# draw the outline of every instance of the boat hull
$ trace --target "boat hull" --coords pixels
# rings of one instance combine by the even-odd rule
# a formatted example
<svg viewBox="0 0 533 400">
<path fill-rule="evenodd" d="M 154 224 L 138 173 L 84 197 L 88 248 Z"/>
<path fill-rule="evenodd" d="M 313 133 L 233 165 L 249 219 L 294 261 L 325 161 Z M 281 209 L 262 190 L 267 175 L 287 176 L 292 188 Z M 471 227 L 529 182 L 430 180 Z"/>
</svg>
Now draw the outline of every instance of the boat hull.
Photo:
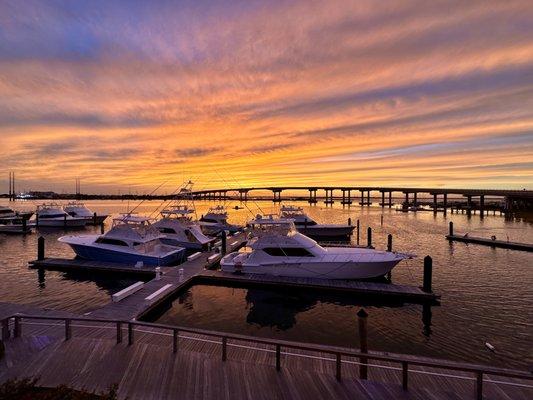
<svg viewBox="0 0 533 400">
<path fill-rule="evenodd" d="M 182 241 L 174 238 L 166 237 L 167 238 L 162 238 L 160 239 L 163 244 L 176 247 L 182 247 L 190 251 L 197 251 L 204 250 L 207 248 L 207 244 L 203 245 L 200 243 L 194 243 L 186 241 Z"/>
<path fill-rule="evenodd" d="M 71 228 L 77 228 L 86 226 L 86 221 L 83 219 L 65 219 L 67 220 L 62 219 L 40 219 L 35 223 L 39 227 L 49 227 L 66 228 L 64 227 Z"/>
<path fill-rule="evenodd" d="M 97 215 L 95 219 L 94 215 L 93 217 L 84 217 L 85 221 L 86 221 L 86 225 L 93 226 L 95 226 L 102 225 L 108 216 L 106 215 Z"/>
<path fill-rule="evenodd" d="M 178 264 L 183 261 L 185 254 L 185 249 L 178 249 L 172 253 L 162 257 L 132 253 L 86 245 L 69 243 L 70 246 L 78 257 L 86 259 L 96 261 L 117 263 L 134 265 L 140 261 L 145 265 L 156 266 L 165 266 Z"/>
<path fill-rule="evenodd" d="M 396 260 L 380 262 L 343 262 L 322 264 L 318 263 L 308 262 L 301 263 L 259 264 L 252 265 L 244 263 L 242 265 L 236 264 L 231 260 L 222 259 L 220 263 L 222 272 L 240 272 L 252 274 L 262 274 L 276 276 L 307 278 L 334 279 L 344 280 L 377 278 L 386 275 L 397 265 L 400 260 Z"/>
</svg>

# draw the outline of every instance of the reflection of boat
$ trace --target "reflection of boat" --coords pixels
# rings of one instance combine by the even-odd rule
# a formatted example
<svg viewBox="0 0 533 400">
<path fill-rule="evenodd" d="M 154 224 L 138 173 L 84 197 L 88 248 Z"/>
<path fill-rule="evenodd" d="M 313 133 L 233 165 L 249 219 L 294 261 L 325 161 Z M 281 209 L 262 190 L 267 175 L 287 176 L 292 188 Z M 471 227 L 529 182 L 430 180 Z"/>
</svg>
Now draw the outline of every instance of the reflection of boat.
<svg viewBox="0 0 533 400">
<path fill-rule="evenodd" d="M 203 232 L 209 235 L 215 235 L 219 233 L 224 230 L 233 233 L 237 232 L 240 228 L 236 225 L 233 225 L 227 222 L 228 214 L 224 206 L 218 204 L 218 206 L 210 208 L 206 214 L 202 215 L 199 221 Z"/>
<path fill-rule="evenodd" d="M 86 221 L 84 218 L 72 217 L 62 210 L 60 205 L 55 204 L 44 204 L 37 207 L 36 216 L 36 226 L 41 227 L 82 227 L 86 225 Z"/>
<path fill-rule="evenodd" d="M 139 262 L 148 265 L 167 265 L 176 264 L 182 261 L 185 254 L 185 248 L 165 245 L 160 241 L 165 237 L 151 225 L 148 218 L 127 214 L 119 218 L 114 218 L 112 228 L 103 235 L 73 235 L 60 237 L 59 242 L 68 243 L 79 257 L 92 260 L 131 264 Z"/>
<path fill-rule="evenodd" d="M 307 236 L 316 238 L 333 237 L 337 238 L 350 236 L 355 228 L 351 225 L 333 224 L 319 224 L 306 214 L 301 207 L 289 205 L 281 206 L 280 215 L 281 218 L 293 219 L 297 231 Z"/>
<path fill-rule="evenodd" d="M 108 216 L 107 214 L 98 214 L 94 213 L 89 209 L 81 202 L 71 202 L 63 207 L 63 210 L 71 216 L 73 217 L 85 219 L 87 225 L 101 225 Z"/>
<path fill-rule="evenodd" d="M 230 253 L 221 260 L 220 264 L 223 271 L 232 272 L 240 271 L 246 273 L 265 274 L 294 277 L 311 277 L 333 279 L 362 279 L 380 277 L 391 271 L 400 261 L 412 257 L 405 254 L 381 251 L 365 248 L 343 247 L 322 247 L 315 241 L 296 231 L 292 221 L 285 219 L 274 219 L 272 215 L 268 218 L 258 217 L 249 223 L 252 229 L 252 238 L 248 243 L 250 251 Z"/>
<path fill-rule="evenodd" d="M 203 233 L 199 224 L 192 220 L 191 216 L 195 211 L 184 205 L 177 205 L 161 211 L 162 218 L 153 224 L 156 229 L 165 236 L 162 240 L 162 242 L 169 245 L 185 247 L 186 249 L 197 250 L 207 249 L 209 243 L 213 242 L 216 238 L 209 238 Z"/>
<path fill-rule="evenodd" d="M 20 217 L 13 217 L 11 218 L 5 218 L 0 221 L 0 233 L 19 234 L 25 234 L 31 232 L 31 228 L 35 226 L 34 223 L 29 222 L 25 219 Z"/>
</svg>

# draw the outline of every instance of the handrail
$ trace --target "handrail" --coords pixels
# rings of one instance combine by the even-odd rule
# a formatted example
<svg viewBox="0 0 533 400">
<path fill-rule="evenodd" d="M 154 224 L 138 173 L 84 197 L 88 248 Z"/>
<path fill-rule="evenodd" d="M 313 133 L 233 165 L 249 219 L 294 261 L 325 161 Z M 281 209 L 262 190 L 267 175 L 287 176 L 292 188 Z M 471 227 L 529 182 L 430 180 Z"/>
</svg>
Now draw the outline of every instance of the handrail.
<svg viewBox="0 0 533 400">
<path fill-rule="evenodd" d="M 533 373 L 521 371 L 446 360 L 421 359 L 412 356 L 384 353 L 368 353 L 341 347 L 296 342 L 265 338 L 258 338 L 237 334 L 163 324 L 131 320 L 79 317 L 47 316 L 16 313 L 6 317 L 1 320 L 3 339 L 9 338 L 9 321 L 14 318 L 14 336 L 18 338 L 21 334 L 21 319 L 28 319 L 60 321 L 65 322 L 65 340 L 69 340 L 72 335 L 72 321 L 83 322 L 91 322 L 115 324 L 117 329 L 117 343 L 122 342 L 122 325 L 126 325 L 128 333 L 128 346 L 134 343 L 134 326 L 140 326 L 171 331 L 173 335 L 173 351 L 177 353 L 178 345 L 178 332 L 183 332 L 213 337 L 222 339 L 222 360 L 226 362 L 227 354 L 227 345 L 228 339 L 275 346 L 276 352 L 276 369 L 280 371 L 281 361 L 281 347 L 309 351 L 319 352 L 334 355 L 336 360 L 336 377 L 340 380 L 341 374 L 342 357 L 353 357 L 361 359 L 398 363 L 402 365 L 402 386 L 407 391 L 408 373 L 408 366 L 412 365 L 475 373 L 476 377 L 476 398 L 481 399 L 483 375 L 486 374 L 519 379 L 533 380 Z"/>
</svg>

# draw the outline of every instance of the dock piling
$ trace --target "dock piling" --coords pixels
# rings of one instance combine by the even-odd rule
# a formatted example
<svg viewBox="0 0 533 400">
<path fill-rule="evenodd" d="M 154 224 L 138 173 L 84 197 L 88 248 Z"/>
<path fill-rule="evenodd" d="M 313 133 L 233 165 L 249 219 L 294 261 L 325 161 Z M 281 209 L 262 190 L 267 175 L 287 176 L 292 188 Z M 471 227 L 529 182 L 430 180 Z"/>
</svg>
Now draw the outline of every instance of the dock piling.
<svg viewBox="0 0 533 400">
<path fill-rule="evenodd" d="M 22 218 L 22 221 L 23 233 L 27 233 L 27 222 L 26 218 Z"/>
<path fill-rule="evenodd" d="M 356 230 L 357 232 L 356 231 L 357 245 L 361 244 L 360 243 L 360 221 L 358 218 L 356 225 Z"/>
<path fill-rule="evenodd" d="M 122 342 L 122 325 L 120 321 L 119 320 L 116 324 L 116 343 L 118 344 Z"/>
<path fill-rule="evenodd" d="M 360 353 L 368 353 L 367 332 L 367 320 L 368 314 L 362 307 L 357 313 L 358 319 L 358 324 L 360 343 Z M 361 356 L 360 361 L 361 362 L 359 374 L 361 379 L 367 379 L 367 358 Z"/>
<path fill-rule="evenodd" d="M 368 248 L 372 248 L 372 228 L 370 227 L 368 227 L 367 232 L 367 246 Z"/>
<path fill-rule="evenodd" d="M 104 224 L 102 221 L 102 224 L 100 226 L 100 233 L 103 234 L 104 234 Z"/>
<path fill-rule="evenodd" d="M 223 230 L 221 233 L 221 255 L 223 256 L 226 254 L 227 250 L 227 238 L 226 231 Z"/>
<path fill-rule="evenodd" d="M 392 234 L 388 234 L 387 239 L 387 250 L 388 252 L 392 252 Z"/>
<path fill-rule="evenodd" d="M 383 226 L 383 219 L 384 219 L 382 214 L 380 217 L 380 226 Z"/>
<path fill-rule="evenodd" d="M 177 353 L 178 352 L 179 340 L 179 333 L 178 329 L 173 329 L 173 353 Z"/>
<path fill-rule="evenodd" d="M 41 261 L 45 259 L 45 240 L 43 236 L 39 236 L 38 240 L 37 241 L 38 245 L 37 254 L 37 260 Z"/>
<path fill-rule="evenodd" d="M 431 293 L 432 291 L 432 259 L 429 255 L 424 258 L 423 284 L 423 291 L 427 293 Z"/>
<path fill-rule="evenodd" d="M 348 225 L 351 226 L 352 225 L 352 221 L 351 218 L 348 218 Z"/>
<path fill-rule="evenodd" d="M 97 214 L 95 211 L 93 214 L 93 225 L 96 225 L 97 223 Z"/>
<path fill-rule="evenodd" d="M 453 223 L 451 220 L 449 223 L 449 235 L 452 236 L 453 236 Z"/>
</svg>

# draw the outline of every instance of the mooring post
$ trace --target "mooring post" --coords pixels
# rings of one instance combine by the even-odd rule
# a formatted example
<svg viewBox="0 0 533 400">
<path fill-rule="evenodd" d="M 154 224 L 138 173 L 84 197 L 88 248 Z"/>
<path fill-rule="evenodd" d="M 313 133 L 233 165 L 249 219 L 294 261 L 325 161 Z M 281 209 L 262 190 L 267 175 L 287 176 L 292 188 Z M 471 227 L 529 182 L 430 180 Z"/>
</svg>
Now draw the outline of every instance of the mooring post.
<svg viewBox="0 0 533 400">
<path fill-rule="evenodd" d="M 224 229 L 221 233 L 221 252 L 222 256 L 226 254 L 227 248 L 226 244 L 227 240 L 226 232 Z"/>
<path fill-rule="evenodd" d="M 432 291 L 432 259 L 429 255 L 424 258 L 423 284 L 423 291 L 427 293 L 431 293 Z"/>
<path fill-rule="evenodd" d="M 368 353 L 367 334 L 367 320 L 368 314 L 362 307 L 357 313 L 358 319 L 358 323 L 360 343 L 360 353 Z M 360 379 L 367 379 L 367 357 L 361 357 L 360 360 L 361 363 L 360 368 Z"/>
<path fill-rule="evenodd" d="M 100 226 L 100 230 L 101 234 L 104 234 L 104 223 L 102 222 Z"/>
<path fill-rule="evenodd" d="M 358 219 L 356 224 L 357 244 L 358 246 L 360 243 L 360 220 Z"/>
<path fill-rule="evenodd" d="M 36 213 L 36 227 L 40 226 L 39 225 L 39 213 Z"/>
<path fill-rule="evenodd" d="M 22 222 L 23 232 L 26 233 L 27 229 L 27 223 L 26 218 L 22 218 Z"/>
<path fill-rule="evenodd" d="M 453 223 L 451 220 L 449 223 L 449 236 L 453 236 Z"/>
<path fill-rule="evenodd" d="M 351 218 L 348 218 L 348 225 L 351 226 L 352 225 L 352 221 Z"/>
<path fill-rule="evenodd" d="M 387 250 L 388 252 L 392 252 L 392 234 L 388 234 L 387 239 Z"/>
<path fill-rule="evenodd" d="M 384 218 L 382 214 L 380 217 L 380 226 L 383 226 L 383 220 Z"/>
<path fill-rule="evenodd" d="M 39 236 L 39 237 L 37 241 L 38 245 L 37 254 L 37 260 L 39 260 L 40 261 L 45 259 L 45 239 L 43 236 Z"/>
<path fill-rule="evenodd" d="M 373 228 L 369 227 L 367 229 L 367 246 L 368 248 L 372 248 L 372 229 Z"/>
<path fill-rule="evenodd" d="M 93 225 L 97 225 L 97 214 L 95 211 L 93 214 Z"/>
</svg>

